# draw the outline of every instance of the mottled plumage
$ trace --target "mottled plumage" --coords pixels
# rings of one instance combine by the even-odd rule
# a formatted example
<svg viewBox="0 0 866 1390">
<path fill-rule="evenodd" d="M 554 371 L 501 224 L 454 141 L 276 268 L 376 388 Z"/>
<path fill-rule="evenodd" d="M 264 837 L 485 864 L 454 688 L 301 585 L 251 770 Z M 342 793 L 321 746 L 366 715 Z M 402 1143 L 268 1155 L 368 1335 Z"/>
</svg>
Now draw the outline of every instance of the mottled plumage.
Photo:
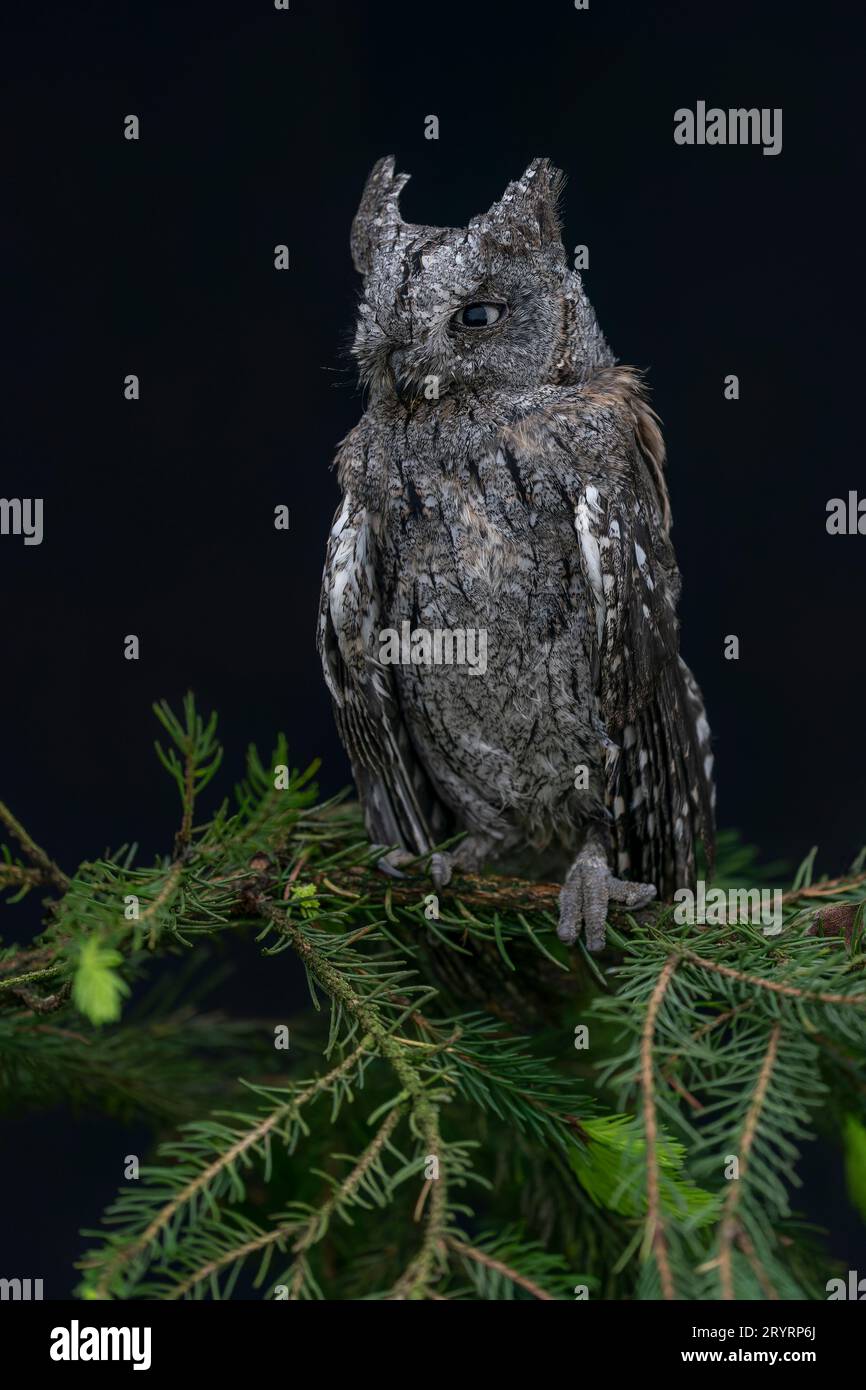
<svg viewBox="0 0 866 1390">
<path fill-rule="evenodd" d="M 387 158 L 373 168 L 353 228 L 351 249 L 364 283 L 354 350 L 370 398 L 366 412 L 337 454 L 342 500 L 327 547 L 319 635 L 324 670 L 373 841 L 420 855 L 459 831 L 469 832 L 452 859 L 473 869 L 502 858 L 539 873 L 562 872 L 560 936 L 572 941 L 582 926 L 592 950 L 603 945 L 608 898 L 638 906 L 694 880 L 696 839 L 712 847 L 713 797 L 709 732 L 698 687 L 678 653 L 678 573 L 671 543 L 663 441 L 637 372 L 615 364 L 577 274 L 567 265 L 556 207 L 561 175 L 538 159 L 491 210 L 460 230 L 406 225 L 397 200 L 405 179 Z M 486 630 L 486 672 L 455 664 L 382 664 L 381 634 L 406 622 L 415 630 Z M 437 859 L 433 876 L 446 878 L 450 866 Z"/>
</svg>

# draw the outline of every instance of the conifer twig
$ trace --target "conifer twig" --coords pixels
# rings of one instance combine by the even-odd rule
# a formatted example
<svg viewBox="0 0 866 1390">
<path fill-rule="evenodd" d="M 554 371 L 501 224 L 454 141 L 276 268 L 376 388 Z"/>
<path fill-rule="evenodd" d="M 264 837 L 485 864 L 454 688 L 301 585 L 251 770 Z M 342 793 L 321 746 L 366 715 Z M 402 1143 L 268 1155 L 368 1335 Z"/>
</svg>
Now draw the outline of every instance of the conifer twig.
<svg viewBox="0 0 866 1390">
<path fill-rule="evenodd" d="M 828 879 L 818 883 L 788 891 L 782 895 L 782 903 L 795 901 L 801 898 L 825 897 L 842 892 L 850 891 L 854 888 L 866 884 L 866 872 L 853 875 L 844 875 Z"/>
<path fill-rule="evenodd" d="M 52 884 L 63 893 L 70 887 L 70 881 L 55 862 L 50 857 L 32 838 L 6 805 L 0 800 L 0 819 L 10 832 L 19 842 L 26 855 L 41 873 L 43 882 Z"/>
<path fill-rule="evenodd" d="M 28 868 L 15 863 L 0 863 L 0 888 L 5 888 L 6 886 L 31 887 L 37 886 L 44 881 L 43 871 L 37 868 Z"/>
<path fill-rule="evenodd" d="M 641 1079 L 643 1094 L 647 1175 L 647 1199 L 646 1238 L 655 1255 L 664 1298 L 671 1301 L 676 1295 L 668 1253 L 660 1202 L 659 1175 L 656 1152 L 658 1134 L 653 1082 L 653 1041 L 657 1016 L 672 976 L 678 964 L 677 956 L 671 955 L 665 963 L 652 994 L 643 1027 L 641 1049 Z"/>
<path fill-rule="evenodd" d="M 779 1295 L 759 1260 L 752 1241 L 745 1230 L 740 1226 L 737 1233 L 736 1241 L 746 1258 L 761 1287 L 765 1297 L 770 1301 L 779 1301 Z"/>
<path fill-rule="evenodd" d="M 736 1213 L 742 1191 L 743 1182 L 776 1059 L 782 1026 L 777 1022 L 772 1028 L 769 1041 L 743 1127 L 740 1146 L 738 1178 L 731 1180 L 725 1201 L 720 1228 L 719 1254 L 718 1259 L 723 1300 L 729 1301 L 734 1299 L 733 1264 L 732 1254 L 734 1240 L 741 1233 L 736 1218 Z"/>
<path fill-rule="evenodd" d="M 55 976 L 62 969 L 58 964 L 46 968 L 29 971 L 19 975 L 5 978 L 0 981 L 0 990 L 8 990 L 13 992 L 32 983 Z"/>
<path fill-rule="evenodd" d="M 175 1287 L 169 1296 L 172 1300 L 182 1297 L 188 1291 L 226 1266 L 247 1258 L 250 1254 L 298 1233 L 292 1247 L 293 1251 L 300 1256 L 323 1237 L 330 1216 L 354 1193 L 388 1141 L 402 1114 L 400 1107 L 394 1107 L 387 1116 L 374 1137 L 346 1177 L 324 1203 L 304 1223 L 294 1220 L 284 1223 L 254 1239 L 229 1249 L 194 1272 Z M 293 1265 L 292 1278 L 293 1286 L 299 1272 Z M 295 1292 L 289 1298 L 297 1297 Z"/>
<path fill-rule="evenodd" d="M 851 995 L 830 992 L 805 990 L 798 987 L 762 978 L 718 963 L 695 954 L 689 951 L 683 951 L 683 958 L 700 967 L 753 986 L 790 997 L 816 1001 L 827 1004 L 848 1004 L 855 1005 L 866 1004 L 866 993 Z"/>
<path fill-rule="evenodd" d="M 372 1039 L 366 1036 L 356 1049 L 326 1075 L 317 1079 L 289 1101 L 273 1110 L 198 1174 L 166 1204 L 136 1239 L 120 1248 L 104 1267 L 96 1286 L 97 1297 L 106 1297 L 112 1280 L 119 1270 L 138 1254 L 148 1248 L 160 1233 L 167 1227 L 178 1210 L 192 1200 L 210 1184 L 219 1172 L 228 1168 L 247 1151 L 262 1140 L 282 1120 L 299 1109 L 349 1071 L 368 1048 Z M 84 1261 L 81 1267 L 88 1267 L 92 1262 Z"/>
<path fill-rule="evenodd" d="M 525 1289 L 537 1299 L 545 1301 L 557 1301 L 550 1294 L 526 1276 L 482 1250 L 467 1244 L 450 1235 L 444 1238 L 445 1246 L 455 1252 L 501 1274 L 515 1284 Z"/>
<path fill-rule="evenodd" d="M 382 1055 L 390 1064 L 407 1095 L 420 1135 L 427 1146 L 427 1156 L 438 1159 L 441 1144 L 437 1106 L 431 1099 L 420 1073 L 382 1020 L 375 1006 L 360 997 L 338 970 L 316 950 L 308 936 L 287 916 L 284 909 L 263 903 L 263 911 L 291 941 L 301 958 L 332 999 L 340 1004 L 374 1039 Z M 392 1291 L 391 1298 L 413 1298 L 423 1295 L 432 1274 L 436 1251 L 444 1227 L 447 1210 L 447 1181 L 443 1175 L 436 1180 L 428 1208 L 425 1231 L 421 1248 Z"/>
</svg>

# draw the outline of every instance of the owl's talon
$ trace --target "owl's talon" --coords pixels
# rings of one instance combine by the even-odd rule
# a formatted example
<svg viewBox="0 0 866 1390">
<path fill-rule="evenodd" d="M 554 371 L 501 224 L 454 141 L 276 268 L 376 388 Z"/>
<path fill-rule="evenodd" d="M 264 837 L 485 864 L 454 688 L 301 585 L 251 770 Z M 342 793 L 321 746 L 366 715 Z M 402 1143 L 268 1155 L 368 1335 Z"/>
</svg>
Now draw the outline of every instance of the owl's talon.
<svg viewBox="0 0 866 1390">
<path fill-rule="evenodd" d="M 450 883 L 452 876 L 453 861 L 452 856 L 445 852 L 436 852 L 430 857 L 430 874 L 434 885 L 439 892 Z"/>
<path fill-rule="evenodd" d="M 604 856 L 593 846 L 579 854 L 560 892 L 560 918 L 557 934 L 558 938 L 568 944 L 574 944 L 583 927 L 587 949 L 594 954 L 600 952 L 606 944 L 606 926 L 609 902 L 615 902 L 636 909 L 646 906 L 657 894 L 653 884 L 630 883 L 615 877 L 611 872 Z"/>
<path fill-rule="evenodd" d="M 390 850 L 377 860 L 377 868 L 389 877 L 402 880 L 407 878 L 407 874 L 402 871 L 402 866 L 416 865 L 416 873 L 420 871 L 419 857 L 404 849 L 398 847 Z M 430 876 L 437 891 L 445 888 L 451 880 L 453 868 L 453 857 L 446 852 L 436 852 L 430 855 L 428 863 Z"/>
<path fill-rule="evenodd" d="M 402 872 L 399 866 L 411 864 L 416 857 L 404 849 L 397 848 L 388 851 L 377 860 L 377 868 L 386 875 L 395 879 L 405 879 L 407 875 Z"/>
</svg>

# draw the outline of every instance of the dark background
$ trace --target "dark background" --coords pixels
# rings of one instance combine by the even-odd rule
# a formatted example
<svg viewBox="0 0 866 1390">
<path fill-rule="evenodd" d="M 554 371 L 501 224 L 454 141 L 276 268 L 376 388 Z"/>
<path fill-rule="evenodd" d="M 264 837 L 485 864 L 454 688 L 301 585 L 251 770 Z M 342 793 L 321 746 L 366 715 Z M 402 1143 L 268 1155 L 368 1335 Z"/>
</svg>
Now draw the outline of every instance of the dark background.
<svg viewBox="0 0 866 1390">
<path fill-rule="evenodd" d="M 647 369 L 668 442 L 677 552 L 684 575 L 683 650 L 704 688 L 716 743 L 720 825 L 737 827 L 768 856 L 797 861 L 817 842 L 821 869 L 842 871 L 864 840 L 863 620 L 865 538 L 826 535 L 826 500 L 866 486 L 862 437 L 861 18 L 849 4 L 592 2 L 588 13 L 557 3 L 362 4 L 296 0 L 286 14 L 265 0 L 220 4 L 47 3 L 7 26 L 3 104 L 6 304 L 2 495 L 45 498 L 44 544 L 0 537 L 4 678 L 0 684 L 0 795 L 67 869 L 106 846 L 136 839 L 146 856 L 171 848 L 176 792 L 153 758 L 151 701 L 194 690 L 202 707 L 219 709 L 231 784 L 249 740 L 269 751 L 275 730 L 287 730 L 296 764 L 323 757 L 321 788 L 330 794 L 348 780 L 314 650 L 314 626 L 324 541 L 338 495 L 329 460 L 363 409 L 347 353 L 358 286 L 348 253 L 349 225 L 371 163 L 389 151 L 414 176 L 401 201 L 406 220 L 459 225 L 487 207 L 535 155 L 547 154 L 569 174 L 564 206 L 567 245 L 590 246 L 586 286 L 615 353 Z M 96 1157 L 104 1136 L 89 1123 L 4 1128 L 2 1167 L 27 1221 L 2 1241 L 21 1275 L 54 1272 L 50 1291 L 62 1293 L 77 1224 L 93 1224 L 115 1185 Z M 675 147 L 672 112 L 697 103 L 784 108 L 783 149 Z M 247 1009 L 270 973 L 238 979 L 230 1003 Z M 815 1170 L 831 1224 L 839 1171 Z M 36 916 L 19 907 L 5 917 L 5 938 L 24 935 Z M 858 1233 L 836 1229 L 833 1251 L 852 1261 Z M 290 245 L 291 271 L 274 271 L 274 244 Z M 141 376 L 141 401 L 123 400 L 125 374 Z M 291 507 L 291 531 L 273 530 L 275 504 Z M 140 635 L 141 660 L 123 660 L 123 637 Z M 740 376 L 741 400 L 723 400 L 725 374 Z M 123 117 L 140 116 L 141 140 L 123 139 Z M 725 635 L 740 636 L 740 661 L 723 660 Z M 425 115 L 439 115 L 439 142 L 423 139 Z"/>
</svg>

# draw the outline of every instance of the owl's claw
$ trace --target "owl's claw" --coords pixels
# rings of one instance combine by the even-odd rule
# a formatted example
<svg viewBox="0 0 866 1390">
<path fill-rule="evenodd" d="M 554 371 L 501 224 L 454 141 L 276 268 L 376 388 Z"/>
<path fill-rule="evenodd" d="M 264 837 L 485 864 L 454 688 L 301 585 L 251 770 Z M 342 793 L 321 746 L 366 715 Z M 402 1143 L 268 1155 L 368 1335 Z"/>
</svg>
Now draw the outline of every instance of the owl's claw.
<svg viewBox="0 0 866 1390">
<path fill-rule="evenodd" d="M 406 850 L 399 848 L 389 850 L 377 860 L 377 868 L 383 873 L 390 877 L 403 880 L 406 876 L 399 866 L 413 863 L 416 857 Z"/>
<path fill-rule="evenodd" d="M 451 882 L 453 863 L 452 856 L 445 852 L 436 852 L 430 857 L 430 874 L 435 887 L 439 892 Z"/>
<path fill-rule="evenodd" d="M 579 854 L 561 890 L 559 902 L 560 918 L 557 934 L 560 940 L 572 945 L 583 927 L 587 948 L 590 952 L 597 953 L 605 947 L 607 914 L 610 901 L 634 908 L 645 907 L 657 894 L 653 884 L 631 883 L 617 878 L 611 873 L 605 855 L 593 845 Z"/>
<path fill-rule="evenodd" d="M 395 848 L 382 855 L 377 861 L 377 868 L 387 876 L 397 879 L 404 879 L 408 876 L 402 871 L 402 867 L 418 863 L 418 856 L 402 848 Z M 446 852 L 435 852 L 429 856 L 429 870 L 430 876 L 437 891 L 447 886 L 452 877 L 453 857 Z"/>
</svg>

